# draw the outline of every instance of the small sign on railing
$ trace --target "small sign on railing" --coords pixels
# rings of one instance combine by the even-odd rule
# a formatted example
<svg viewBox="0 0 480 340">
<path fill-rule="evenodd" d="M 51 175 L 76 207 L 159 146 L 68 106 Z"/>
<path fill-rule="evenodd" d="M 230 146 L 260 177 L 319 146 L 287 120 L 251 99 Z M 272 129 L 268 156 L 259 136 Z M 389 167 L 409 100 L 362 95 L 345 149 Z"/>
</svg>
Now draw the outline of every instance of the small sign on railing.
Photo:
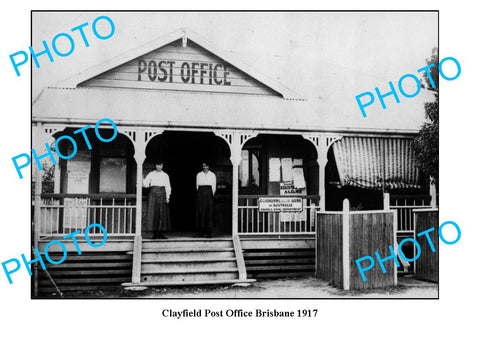
<svg viewBox="0 0 480 340">
<path fill-rule="evenodd" d="M 303 211 L 303 199 L 300 197 L 259 197 L 258 202 L 259 212 L 299 212 Z"/>
<path fill-rule="evenodd" d="M 88 198 L 64 198 L 64 221 L 63 225 L 64 229 L 82 229 L 87 227 L 87 214 Z"/>
</svg>

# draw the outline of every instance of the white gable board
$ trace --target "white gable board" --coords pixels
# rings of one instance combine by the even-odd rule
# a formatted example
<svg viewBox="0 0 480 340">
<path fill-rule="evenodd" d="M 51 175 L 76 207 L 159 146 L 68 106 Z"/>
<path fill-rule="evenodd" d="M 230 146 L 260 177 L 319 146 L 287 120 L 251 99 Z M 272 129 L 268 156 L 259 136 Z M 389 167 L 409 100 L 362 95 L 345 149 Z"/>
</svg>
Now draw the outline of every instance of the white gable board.
<svg viewBox="0 0 480 340">
<path fill-rule="evenodd" d="M 183 40 L 179 39 L 166 46 L 162 47 L 97 76 L 78 85 L 81 86 L 165 90 L 212 92 L 265 95 L 279 95 L 277 92 L 246 74 L 222 59 L 209 52 L 189 39 L 186 47 L 181 45 Z"/>
</svg>

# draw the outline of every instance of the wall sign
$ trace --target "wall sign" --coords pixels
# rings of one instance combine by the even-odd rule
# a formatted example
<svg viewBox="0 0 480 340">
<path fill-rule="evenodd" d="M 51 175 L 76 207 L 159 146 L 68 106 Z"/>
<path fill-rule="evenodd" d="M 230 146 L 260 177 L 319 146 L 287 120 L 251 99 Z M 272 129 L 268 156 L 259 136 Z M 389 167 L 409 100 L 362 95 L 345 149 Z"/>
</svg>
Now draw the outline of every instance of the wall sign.
<svg viewBox="0 0 480 340">
<path fill-rule="evenodd" d="M 299 212 L 303 211 L 303 201 L 301 197 L 262 197 L 258 199 L 259 212 Z"/>
<path fill-rule="evenodd" d="M 293 195 L 301 195 L 306 194 L 306 192 L 305 188 L 297 188 L 294 186 L 293 179 L 292 181 L 282 182 L 280 182 L 280 195 L 284 196 Z"/>
<path fill-rule="evenodd" d="M 183 47 L 180 40 L 157 49 L 140 57 L 136 58 L 82 83 L 81 86 L 98 87 L 146 89 L 213 92 L 249 94 L 278 95 L 276 92 L 217 56 L 200 46 L 189 40 L 187 46 Z"/>
<path fill-rule="evenodd" d="M 183 61 L 180 66 L 179 61 L 165 60 L 158 61 L 151 59 L 152 60 L 138 59 L 138 81 L 145 80 L 174 83 L 183 82 L 183 83 L 231 86 L 231 82 L 228 78 L 230 73 L 227 65 L 219 63 L 193 62 Z"/>
</svg>

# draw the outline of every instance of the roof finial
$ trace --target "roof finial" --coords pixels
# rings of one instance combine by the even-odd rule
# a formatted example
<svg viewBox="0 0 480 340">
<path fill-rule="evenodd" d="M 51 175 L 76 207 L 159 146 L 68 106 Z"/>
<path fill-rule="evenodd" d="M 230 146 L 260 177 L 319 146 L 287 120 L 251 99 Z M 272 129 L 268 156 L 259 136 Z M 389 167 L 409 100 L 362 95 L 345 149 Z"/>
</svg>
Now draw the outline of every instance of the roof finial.
<svg viewBox="0 0 480 340">
<path fill-rule="evenodd" d="M 182 27 L 181 29 L 183 33 L 182 42 L 182 46 L 183 48 L 187 47 L 187 35 L 185 27 Z"/>
</svg>

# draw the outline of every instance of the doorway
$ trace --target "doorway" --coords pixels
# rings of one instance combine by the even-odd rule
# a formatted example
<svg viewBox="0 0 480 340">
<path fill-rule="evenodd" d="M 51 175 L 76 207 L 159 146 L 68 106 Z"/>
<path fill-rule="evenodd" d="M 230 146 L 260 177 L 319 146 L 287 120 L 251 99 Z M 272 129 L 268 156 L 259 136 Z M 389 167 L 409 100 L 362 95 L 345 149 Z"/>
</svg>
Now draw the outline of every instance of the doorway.
<svg viewBox="0 0 480 340">
<path fill-rule="evenodd" d="M 195 232 L 196 175 L 201 169 L 202 162 L 206 161 L 210 163 L 210 169 L 217 177 L 217 187 L 215 195 L 215 227 L 213 231 L 213 235 L 231 234 L 231 185 L 232 171 L 229 148 L 225 141 L 211 133 L 203 132 L 167 131 L 162 134 L 153 138 L 148 144 L 146 150 L 147 158 L 144 165 L 146 174 L 154 169 L 153 160 L 158 157 L 164 161 L 164 170 L 169 176 L 172 189 L 169 207 L 173 235 L 178 233 L 187 235 Z"/>
</svg>

